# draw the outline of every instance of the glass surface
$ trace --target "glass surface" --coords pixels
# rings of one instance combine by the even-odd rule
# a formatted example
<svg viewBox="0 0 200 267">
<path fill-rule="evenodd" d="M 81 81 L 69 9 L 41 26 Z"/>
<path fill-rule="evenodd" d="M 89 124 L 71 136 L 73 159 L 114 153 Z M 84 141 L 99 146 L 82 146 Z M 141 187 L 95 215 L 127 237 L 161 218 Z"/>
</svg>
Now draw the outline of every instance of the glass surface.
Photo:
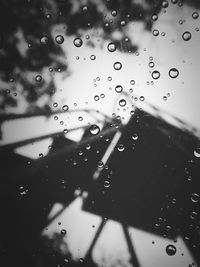
<svg viewBox="0 0 200 267">
<path fill-rule="evenodd" d="M 67 266 L 140 267 L 170 266 L 181 267 L 200 266 L 200 101 L 199 80 L 200 58 L 200 1 L 163 0 L 1 0 L 0 9 L 0 158 L 1 165 L 0 192 L 1 199 L 0 242 L 0 266 L 5 267 L 17 266 L 24 267 L 63 267 Z"/>
</svg>

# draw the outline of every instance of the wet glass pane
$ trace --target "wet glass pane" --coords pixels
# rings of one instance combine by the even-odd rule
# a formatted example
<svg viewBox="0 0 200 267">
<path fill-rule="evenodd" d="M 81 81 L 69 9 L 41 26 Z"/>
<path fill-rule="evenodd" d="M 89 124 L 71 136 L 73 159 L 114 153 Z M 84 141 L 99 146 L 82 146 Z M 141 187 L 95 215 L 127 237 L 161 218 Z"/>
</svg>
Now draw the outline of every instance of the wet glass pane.
<svg viewBox="0 0 200 267">
<path fill-rule="evenodd" d="M 200 266 L 200 94 L 199 89 L 200 45 L 200 3 L 196 0 L 72 0 L 1 0 L 0 7 L 0 159 L 1 165 L 0 194 L 1 198 L 0 243 L 0 266 L 40 267 L 91 266 L 107 267 L 143 267 L 168 266 L 183 267 Z"/>
</svg>

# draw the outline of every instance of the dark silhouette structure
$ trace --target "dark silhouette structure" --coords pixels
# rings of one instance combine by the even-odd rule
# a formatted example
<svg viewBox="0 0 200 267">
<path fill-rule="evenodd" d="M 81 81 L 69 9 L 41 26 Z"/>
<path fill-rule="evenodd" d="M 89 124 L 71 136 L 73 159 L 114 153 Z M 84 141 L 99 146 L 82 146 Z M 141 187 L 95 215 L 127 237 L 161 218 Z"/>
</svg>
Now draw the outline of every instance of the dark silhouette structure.
<svg viewBox="0 0 200 267">
<path fill-rule="evenodd" d="M 105 123 L 104 127 L 98 135 L 93 136 L 88 127 L 80 143 L 73 142 L 61 135 L 54 136 L 54 140 L 51 150 L 47 156 L 31 162 L 26 158 L 15 154 L 11 145 L 6 147 L 1 147 L 1 162 L 5 162 L 1 168 L 1 209 L 2 213 L 1 228 L 1 258 L 2 266 L 28 266 L 49 266 L 47 253 L 43 241 L 40 236 L 41 231 L 48 224 L 47 215 L 55 202 L 63 203 L 65 207 L 73 201 L 75 197 L 74 193 L 76 189 L 88 192 L 88 196 L 85 200 L 83 208 L 92 213 L 100 215 L 103 219 L 86 257 L 85 262 L 92 262 L 91 253 L 107 219 L 113 219 L 119 221 L 122 225 L 134 266 L 139 266 L 128 231 L 128 226 L 132 226 L 163 236 L 175 238 L 179 235 L 183 237 L 195 260 L 199 263 L 199 216 L 198 212 L 200 203 L 198 196 L 200 167 L 198 158 L 194 157 L 194 150 L 198 144 L 198 139 L 191 133 L 183 131 L 137 108 L 127 125 L 123 126 L 119 120 L 114 120 L 110 123 Z M 115 136 L 118 132 L 122 132 L 116 140 Z M 98 164 L 105 160 L 103 168 Z M 79 155 L 81 149 L 83 156 Z M 105 162 L 106 152 L 108 156 Z"/>
</svg>

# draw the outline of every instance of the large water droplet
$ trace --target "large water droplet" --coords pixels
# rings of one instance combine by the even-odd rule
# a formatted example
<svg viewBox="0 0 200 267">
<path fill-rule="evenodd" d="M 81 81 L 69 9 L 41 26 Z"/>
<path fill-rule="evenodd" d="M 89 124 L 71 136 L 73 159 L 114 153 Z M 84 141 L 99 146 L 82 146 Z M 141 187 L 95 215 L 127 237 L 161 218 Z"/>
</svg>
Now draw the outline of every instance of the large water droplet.
<svg viewBox="0 0 200 267">
<path fill-rule="evenodd" d="M 81 47 L 83 43 L 82 39 L 80 38 L 75 38 L 73 42 L 76 47 Z"/>
<path fill-rule="evenodd" d="M 55 40 L 57 43 L 58 44 L 62 44 L 64 41 L 64 37 L 61 35 L 57 35 L 55 38 Z"/>
<path fill-rule="evenodd" d="M 169 4 L 167 0 L 164 0 L 162 3 L 162 7 L 165 8 L 167 8 Z"/>
<path fill-rule="evenodd" d="M 175 246 L 170 244 L 170 246 L 169 244 L 166 248 L 166 253 L 170 256 L 174 256 L 176 253 L 176 247 Z"/>
<path fill-rule="evenodd" d="M 178 77 L 179 73 L 179 71 L 175 68 L 171 68 L 169 71 L 169 75 L 171 78 L 175 78 Z"/>
<path fill-rule="evenodd" d="M 190 40 L 192 35 L 191 34 L 189 31 L 187 31 L 183 33 L 182 36 L 183 40 L 185 41 L 189 41 Z"/>
<path fill-rule="evenodd" d="M 89 130 L 91 131 L 89 132 L 93 135 L 95 135 L 99 134 L 100 130 L 99 126 L 98 126 L 94 124 L 95 125 L 91 125 Z"/>
<path fill-rule="evenodd" d="M 119 144 L 117 148 L 119 152 L 120 151 L 121 152 L 125 150 L 125 148 L 123 144 Z"/>
<path fill-rule="evenodd" d="M 155 29 L 153 31 L 153 35 L 156 36 L 160 35 L 159 34 L 159 30 Z"/>
<path fill-rule="evenodd" d="M 108 51 L 110 52 L 114 52 L 116 49 L 116 45 L 112 42 L 108 44 L 107 47 Z"/>
<path fill-rule="evenodd" d="M 113 66 L 115 70 L 119 70 L 123 67 L 122 66 L 121 62 L 115 62 Z"/>
</svg>

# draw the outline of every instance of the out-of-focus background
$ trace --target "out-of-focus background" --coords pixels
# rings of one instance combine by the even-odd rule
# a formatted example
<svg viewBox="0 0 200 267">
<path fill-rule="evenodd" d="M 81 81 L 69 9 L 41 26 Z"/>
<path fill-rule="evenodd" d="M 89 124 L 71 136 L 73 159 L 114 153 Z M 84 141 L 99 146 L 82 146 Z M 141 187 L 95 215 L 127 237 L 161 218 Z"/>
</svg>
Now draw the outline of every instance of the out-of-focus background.
<svg viewBox="0 0 200 267">
<path fill-rule="evenodd" d="M 199 186 L 200 130 L 199 53 L 200 35 L 199 1 L 167 0 L 123 0 L 22 0 L 2 0 L 0 4 L 0 108 L 1 196 L 1 267 L 18 266 L 109 266 L 199 266 L 199 215 L 200 191 Z"/>
</svg>

